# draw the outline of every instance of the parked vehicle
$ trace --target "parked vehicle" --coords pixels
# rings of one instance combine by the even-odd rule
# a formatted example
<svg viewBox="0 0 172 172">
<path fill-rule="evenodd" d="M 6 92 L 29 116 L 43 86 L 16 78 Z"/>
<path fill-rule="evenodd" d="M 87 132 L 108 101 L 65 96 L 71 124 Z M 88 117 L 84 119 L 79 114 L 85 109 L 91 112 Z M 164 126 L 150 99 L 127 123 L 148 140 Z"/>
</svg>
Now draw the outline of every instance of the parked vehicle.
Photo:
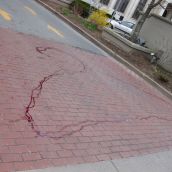
<svg viewBox="0 0 172 172">
<path fill-rule="evenodd" d="M 133 30 L 135 24 L 131 22 L 125 21 L 119 21 L 113 20 L 109 20 L 110 25 L 111 29 L 112 29 L 116 28 L 128 34 L 131 34 Z"/>
</svg>

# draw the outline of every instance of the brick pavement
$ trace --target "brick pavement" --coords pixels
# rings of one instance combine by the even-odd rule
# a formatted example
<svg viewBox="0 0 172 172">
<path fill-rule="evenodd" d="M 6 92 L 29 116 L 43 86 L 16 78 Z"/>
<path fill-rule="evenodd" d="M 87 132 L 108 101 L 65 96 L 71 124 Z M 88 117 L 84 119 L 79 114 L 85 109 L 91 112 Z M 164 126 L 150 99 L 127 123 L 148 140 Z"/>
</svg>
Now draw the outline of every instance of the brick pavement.
<svg viewBox="0 0 172 172">
<path fill-rule="evenodd" d="M 128 69 L 114 60 L 85 52 L 79 49 L 28 36 L 0 28 L 0 35 L 1 39 L 0 48 L 0 91 L 1 95 L 0 100 L 0 167 L 1 171 L 25 170 L 70 164 L 84 163 L 135 156 L 172 149 L 172 102 L 158 91 L 138 76 Z"/>
</svg>

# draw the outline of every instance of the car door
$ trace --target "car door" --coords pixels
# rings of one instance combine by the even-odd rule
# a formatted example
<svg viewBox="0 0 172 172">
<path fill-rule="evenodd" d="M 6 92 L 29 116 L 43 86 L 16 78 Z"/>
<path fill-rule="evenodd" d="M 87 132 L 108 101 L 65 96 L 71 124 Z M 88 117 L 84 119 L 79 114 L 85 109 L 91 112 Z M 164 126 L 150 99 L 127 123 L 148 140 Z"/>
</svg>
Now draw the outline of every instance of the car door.
<svg viewBox="0 0 172 172">
<path fill-rule="evenodd" d="M 122 22 L 120 22 L 119 27 L 119 29 L 123 31 L 128 33 L 128 30 L 126 26 L 122 24 L 124 23 Z"/>
<path fill-rule="evenodd" d="M 126 21 L 121 21 L 120 24 L 120 29 L 125 32 L 129 34 L 132 32 L 131 23 Z"/>
<path fill-rule="evenodd" d="M 117 21 L 113 20 L 111 20 L 111 24 L 113 25 L 113 28 L 117 28 L 119 24 Z"/>
</svg>

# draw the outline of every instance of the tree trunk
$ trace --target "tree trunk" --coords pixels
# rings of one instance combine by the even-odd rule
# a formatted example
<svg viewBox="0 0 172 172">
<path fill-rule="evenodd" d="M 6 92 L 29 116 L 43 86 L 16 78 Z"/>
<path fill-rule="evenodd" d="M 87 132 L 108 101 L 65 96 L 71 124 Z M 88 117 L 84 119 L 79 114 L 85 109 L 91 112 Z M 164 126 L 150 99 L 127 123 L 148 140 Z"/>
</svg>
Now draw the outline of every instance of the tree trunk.
<svg viewBox="0 0 172 172">
<path fill-rule="evenodd" d="M 78 13 L 78 0 L 75 0 L 74 3 L 74 10 L 73 10 L 75 15 L 79 14 Z"/>
<path fill-rule="evenodd" d="M 134 29 L 130 39 L 132 42 L 136 43 L 140 32 L 142 27 L 144 23 L 148 17 L 152 9 L 155 2 L 155 0 L 152 0 L 144 14 L 141 16 L 137 23 L 136 27 Z"/>
</svg>

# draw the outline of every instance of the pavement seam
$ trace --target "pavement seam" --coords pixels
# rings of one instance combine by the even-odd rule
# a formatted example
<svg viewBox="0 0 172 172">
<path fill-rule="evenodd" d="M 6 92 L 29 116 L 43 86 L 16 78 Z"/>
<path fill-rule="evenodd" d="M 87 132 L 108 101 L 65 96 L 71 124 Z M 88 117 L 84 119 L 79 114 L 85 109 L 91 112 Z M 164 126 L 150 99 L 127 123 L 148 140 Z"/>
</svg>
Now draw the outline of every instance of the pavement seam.
<svg viewBox="0 0 172 172">
<path fill-rule="evenodd" d="M 110 162 L 117 172 L 120 172 L 118 168 L 116 167 L 115 163 L 111 160 Z"/>
<path fill-rule="evenodd" d="M 34 0 L 44 6 L 46 8 L 53 13 L 57 15 L 64 21 L 68 23 L 71 27 L 80 33 L 86 38 L 91 41 L 96 45 L 107 53 L 113 57 L 108 57 L 112 60 L 116 60 L 121 63 L 127 67 L 132 71 L 134 72 L 142 78 L 148 82 L 157 89 L 163 94 L 168 97 L 168 98 L 172 100 L 172 93 L 162 86 L 155 81 L 147 75 L 130 63 L 123 58 L 118 54 L 114 52 L 102 43 L 97 40 L 89 34 L 79 27 L 73 23 L 61 14 L 47 4 L 43 2 L 40 0 Z"/>
</svg>

